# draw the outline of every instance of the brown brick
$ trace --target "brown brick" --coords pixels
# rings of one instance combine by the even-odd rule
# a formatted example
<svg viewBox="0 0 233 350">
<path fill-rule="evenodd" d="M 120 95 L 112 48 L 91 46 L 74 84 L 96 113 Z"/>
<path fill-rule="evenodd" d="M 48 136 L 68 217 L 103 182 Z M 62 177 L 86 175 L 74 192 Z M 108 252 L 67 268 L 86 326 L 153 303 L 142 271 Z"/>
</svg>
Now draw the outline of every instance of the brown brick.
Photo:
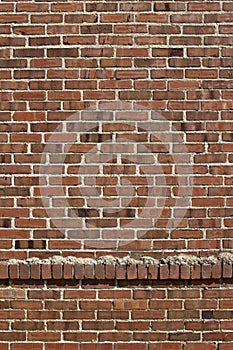
<svg viewBox="0 0 233 350">
<path fill-rule="evenodd" d="M 211 278 L 211 271 L 212 273 L 211 269 L 212 271 L 211 265 L 207 264 L 203 264 L 202 267 L 202 272 L 201 270 L 202 278 L 205 279 Z"/>
<path fill-rule="evenodd" d="M 41 274 L 42 272 L 42 278 L 45 279 L 51 279 L 52 277 L 51 265 L 49 264 L 42 264 L 41 268 L 42 268 Z"/>
<path fill-rule="evenodd" d="M 3 262 L 1 262 L 0 269 L 0 279 L 6 279 L 10 276 L 8 276 L 8 271 L 9 267 L 8 264 L 7 264 Z"/>
<path fill-rule="evenodd" d="M 30 266 L 26 264 L 20 264 L 19 267 L 20 275 L 20 279 L 29 279 L 30 277 Z"/>
<path fill-rule="evenodd" d="M 19 277 L 19 265 L 17 264 L 10 264 L 9 267 L 9 277 L 12 279 L 18 279 Z"/>
<path fill-rule="evenodd" d="M 62 279 L 63 277 L 63 265 L 59 264 L 56 264 L 52 265 L 52 275 L 54 279 Z"/>
<path fill-rule="evenodd" d="M 84 275 L 84 265 L 82 264 L 75 264 L 74 266 L 75 278 L 78 279 L 82 279 Z"/>
<path fill-rule="evenodd" d="M 225 278 L 232 278 L 232 264 L 223 263 L 223 268 L 222 277 Z"/>
<path fill-rule="evenodd" d="M 180 269 L 179 265 L 170 265 L 169 273 L 170 273 L 169 275 L 171 279 L 179 279 L 180 275 Z"/>
<path fill-rule="evenodd" d="M 43 346 L 42 344 L 30 343 L 14 343 L 16 344 L 12 344 L 12 350 L 30 350 L 32 347 L 33 345 L 34 350 L 43 350 L 42 346 Z"/>
<path fill-rule="evenodd" d="M 31 272 L 30 273 L 31 278 L 34 279 L 40 279 L 41 277 L 41 268 L 40 264 L 32 264 L 30 267 Z"/>
<path fill-rule="evenodd" d="M 139 264 L 137 267 L 138 271 L 138 279 L 147 279 L 148 275 L 148 273 L 147 266 Z"/>
<path fill-rule="evenodd" d="M 96 265 L 95 266 L 95 278 L 98 279 L 105 279 L 105 266 L 102 264 L 98 264 Z"/>
<path fill-rule="evenodd" d="M 116 272 L 115 266 L 110 264 L 106 264 L 105 269 L 106 267 L 106 279 L 115 279 L 115 270 Z"/>
<path fill-rule="evenodd" d="M 214 264 L 212 267 L 212 278 L 217 279 L 221 278 L 222 276 L 222 264 L 218 263 L 219 264 Z"/>
<path fill-rule="evenodd" d="M 94 264 L 85 264 L 84 267 L 84 275 L 86 279 L 94 279 L 95 275 L 95 268 Z"/>
<path fill-rule="evenodd" d="M 126 268 L 123 264 L 122 266 L 120 265 L 116 265 L 116 279 L 119 280 L 125 280 L 126 278 Z"/>
<path fill-rule="evenodd" d="M 57 57 L 55 58 L 64 57 L 78 57 L 79 55 L 79 49 L 77 48 L 71 48 L 73 49 L 67 48 L 59 48 L 57 49 L 48 49 L 48 57 Z"/>
<path fill-rule="evenodd" d="M 163 264 L 159 266 L 159 276 L 161 280 L 166 279 L 170 278 L 169 277 L 169 266 L 166 264 L 163 265 Z"/>
<path fill-rule="evenodd" d="M 64 279 L 73 279 L 73 266 L 70 264 L 64 264 L 63 268 L 64 272 Z"/>
<path fill-rule="evenodd" d="M 120 91 L 119 93 L 120 99 L 125 100 L 149 100 L 151 95 L 152 94 L 148 91 Z"/>
<path fill-rule="evenodd" d="M 128 280 L 137 279 L 138 272 L 137 269 L 137 265 L 134 264 L 132 265 L 127 266 L 127 278 Z"/>
<path fill-rule="evenodd" d="M 112 33 L 112 25 L 108 25 L 103 24 L 99 25 L 82 25 L 81 28 L 81 33 L 84 34 L 99 34 L 108 33 Z"/>
<path fill-rule="evenodd" d="M 148 268 L 148 278 L 151 279 L 158 279 L 158 275 L 159 269 L 157 265 L 149 265 Z"/>
</svg>

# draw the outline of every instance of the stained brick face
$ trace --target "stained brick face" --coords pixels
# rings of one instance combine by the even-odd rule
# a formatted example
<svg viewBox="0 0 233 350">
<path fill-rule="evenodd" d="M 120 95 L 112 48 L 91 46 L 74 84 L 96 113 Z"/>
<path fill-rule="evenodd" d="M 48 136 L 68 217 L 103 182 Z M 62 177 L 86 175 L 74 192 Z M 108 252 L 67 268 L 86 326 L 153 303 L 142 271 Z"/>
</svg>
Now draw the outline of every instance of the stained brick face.
<svg viewBox="0 0 233 350">
<path fill-rule="evenodd" d="M 204 257 L 232 251 L 233 198 L 232 183 L 233 142 L 232 81 L 233 5 L 231 1 L 219 0 L 212 1 L 200 0 L 97 1 L 85 0 L 78 1 L 2 0 L 0 4 L 0 173 L 0 260 L 38 258 L 44 259 L 56 255 L 95 258 L 109 254 L 122 257 L 129 254 L 136 258 L 146 255 L 159 259 L 181 253 Z M 16 262 L 9 265 L 1 263 L 0 318 L 0 350 L 99 350 L 230 350 L 232 346 L 232 265 L 225 262 L 179 266 L 166 264 L 145 266 L 80 265 L 58 264 L 29 265 Z M 45 199 L 41 194 L 41 164 L 44 150 L 55 130 L 76 113 L 80 113 L 82 124 L 90 122 L 91 111 L 96 111 L 95 119 L 99 121 L 106 104 L 114 106 L 124 106 L 116 112 L 116 122 L 112 124 L 112 114 L 104 114 L 109 121 L 82 133 L 80 139 L 73 142 L 66 155 L 62 169 L 62 186 L 55 172 L 62 152 L 71 139 L 69 135 L 78 131 L 70 124 L 52 150 L 56 156 L 49 158 L 54 173 L 46 190 Z M 138 154 L 139 162 L 148 161 L 143 170 L 130 161 L 114 158 L 104 163 L 98 175 L 90 152 L 102 143 L 120 141 L 118 152 L 138 153 L 145 146 L 156 159 L 157 173 L 163 173 L 166 190 L 163 195 L 159 191 L 156 204 L 142 217 L 149 191 L 149 176 L 154 170 L 147 156 Z M 182 213 L 176 202 L 182 187 L 179 181 L 179 169 L 174 160 L 174 153 L 182 152 L 182 144 L 190 155 L 193 179 L 192 190 L 188 203 Z M 85 228 L 76 235 L 76 220 L 69 221 L 69 233 L 64 233 L 52 219 L 51 205 L 58 218 L 72 215 L 72 211 L 84 224 Z M 97 193 L 121 210 L 100 210 L 99 198 L 89 206 L 80 189 L 82 183 L 91 194 L 94 188 Z M 59 186 L 65 191 L 69 208 L 65 208 L 62 198 L 52 196 Z M 153 126 L 157 131 L 156 113 L 164 118 L 158 129 L 163 141 L 153 134 Z M 167 226 L 171 217 L 181 215 L 181 220 L 168 231 Z M 108 149 L 106 143 L 101 156 L 93 160 L 100 163 Z M 85 172 L 96 177 L 95 187 L 90 179 L 83 177 Z M 139 219 L 144 230 L 137 231 L 139 222 L 134 219 Z M 147 112 L 152 112 L 149 127 Z M 179 135 L 180 142 L 175 142 L 174 135 Z M 131 111 L 125 111 L 125 105 L 130 106 Z M 82 161 L 87 153 L 89 161 Z M 162 208 L 157 218 L 157 207 Z"/>
</svg>

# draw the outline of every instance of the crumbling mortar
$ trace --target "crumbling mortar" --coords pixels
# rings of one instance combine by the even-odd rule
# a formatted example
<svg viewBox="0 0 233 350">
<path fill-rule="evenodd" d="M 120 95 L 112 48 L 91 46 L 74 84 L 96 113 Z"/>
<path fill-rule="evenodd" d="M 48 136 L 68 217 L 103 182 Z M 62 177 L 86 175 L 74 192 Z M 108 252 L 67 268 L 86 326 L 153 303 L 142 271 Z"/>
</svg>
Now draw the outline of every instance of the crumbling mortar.
<svg viewBox="0 0 233 350">
<path fill-rule="evenodd" d="M 198 257 L 193 255 L 181 254 L 174 256 L 169 256 L 160 260 L 154 258 L 149 256 L 143 256 L 138 259 L 135 259 L 129 256 L 129 255 L 122 258 L 116 257 L 110 255 L 102 256 L 98 259 L 86 258 L 78 258 L 74 256 L 62 257 L 64 256 L 53 256 L 49 258 L 45 259 L 41 259 L 36 257 L 30 258 L 24 260 L 16 259 L 12 259 L 5 261 L 11 264 L 15 264 L 19 263 L 24 264 L 74 264 L 94 265 L 101 264 L 108 265 L 106 264 L 115 265 L 132 265 L 130 264 L 139 265 L 157 265 L 161 264 L 178 265 L 212 264 L 225 263 L 229 264 L 233 263 L 233 253 L 228 252 L 226 253 L 221 253 L 217 256 Z"/>
</svg>

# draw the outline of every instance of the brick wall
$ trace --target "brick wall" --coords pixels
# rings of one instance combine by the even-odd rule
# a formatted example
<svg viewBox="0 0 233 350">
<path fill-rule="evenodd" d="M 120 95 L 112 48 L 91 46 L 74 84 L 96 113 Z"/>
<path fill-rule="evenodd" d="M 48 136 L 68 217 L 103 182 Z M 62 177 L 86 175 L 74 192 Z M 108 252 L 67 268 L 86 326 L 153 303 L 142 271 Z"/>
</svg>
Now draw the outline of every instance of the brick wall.
<svg viewBox="0 0 233 350">
<path fill-rule="evenodd" d="M 105 263 L 98 261 L 46 264 L 42 262 L 27 263 L 1 264 L 0 276 L 1 280 L 0 297 L 1 310 L 0 315 L 1 322 L 0 339 L 1 350 L 23 350 L 27 349 L 42 350 L 155 350 L 231 350 L 233 341 L 232 322 L 233 289 L 232 280 L 232 265 L 223 261 L 216 264 L 171 264 L 167 263 L 151 264 L 140 263 L 122 264 Z"/>
<path fill-rule="evenodd" d="M 232 262 L 202 264 L 202 260 L 192 267 L 161 263 L 163 258 L 181 253 L 200 257 L 219 256 L 220 252 L 231 252 L 233 235 L 232 146 L 232 84 L 233 2 L 224 0 L 130 1 L 16 1 L 1 0 L 0 5 L 0 149 L 1 154 L 0 201 L 0 260 L 22 259 L 0 264 L 0 319 L 0 350 L 95 350 L 129 350 L 229 350 L 232 346 Z M 146 265 L 111 267 L 113 275 L 105 275 L 105 265 L 82 267 L 83 276 L 75 275 L 74 265 L 58 265 L 54 272 L 52 264 L 29 266 L 25 259 L 36 257 L 45 260 L 55 255 L 97 259 L 107 253 L 117 257 L 130 256 L 137 259 L 146 255 L 160 260 L 152 278 Z"/>
<path fill-rule="evenodd" d="M 202 255 L 215 254 L 222 250 L 232 249 L 232 55 L 232 3 L 228 1 L 185 1 L 68 1 L 55 2 L 29 1 L 2 1 L 0 5 L 0 36 L 1 132 L 0 136 L 1 164 L 1 238 L 0 243 L 1 259 L 39 256 L 43 258 L 55 254 L 73 255 L 94 257 L 108 252 L 124 255 L 130 253 L 138 257 L 145 252 L 158 258 L 179 251 Z M 136 188 L 135 199 L 120 212 L 99 214 L 97 210 L 89 210 L 78 190 L 79 179 L 78 172 L 82 156 L 93 148 L 98 142 L 126 135 L 135 143 L 144 144 L 156 157 L 164 174 L 167 190 L 161 212 L 152 223 L 140 216 L 146 194 L 146 173 L 135 174 L 134 165 L 124 164 L 118 167 L 112 160 L 111 167 L 105 166 L 97 187 L 108 200 L 116 198 L 116 181 L 122 174 Z M 75 113 L 86 110 L 100 110 L 104 102 L 117 102 L 125 103 L 138 112 L 133 115 L 121 113 L 118 125 L 107 124 L 102 135 L 92 130 L 70 149 L 65 160 L 67 172 L 63 174 L 63 183 L 70 206 L 76 210 L 76 217 L 81 217 L 87 229 L 81 236 L 82 240 L 69 240 L 53 222 L 41 199 L 39 173 L 43 150 L 57 127 Z M 190 156 L 193 174 L 193 190 L 181 222 L 168 232 L 165 225 L 173 214 L 178 189 L 177 174 L 173 155 L 164 148 L 165 138 L 158 143 L 150 129 L 149 139 L 142 129 L 147 118 L 138 108 L 146 108 L 160 114 L 169 124 L 169 130 L 175 129 Z M 145 221 L 145 233 L 136 235 L 134 230 L 125 226 L 137 216 Z M 89 235 L 88 225 L 103 231 L 97 248 L 95 230 Z M 52 179 L 48 196 L 52 197 L 51 188 L 56 186 L 56 179 Z M 133 120 L 138 129 L 133 130 L 126 124 Z M 61 209 L 56 211 L 59 217 L 63 214 Z"/>
</svg>

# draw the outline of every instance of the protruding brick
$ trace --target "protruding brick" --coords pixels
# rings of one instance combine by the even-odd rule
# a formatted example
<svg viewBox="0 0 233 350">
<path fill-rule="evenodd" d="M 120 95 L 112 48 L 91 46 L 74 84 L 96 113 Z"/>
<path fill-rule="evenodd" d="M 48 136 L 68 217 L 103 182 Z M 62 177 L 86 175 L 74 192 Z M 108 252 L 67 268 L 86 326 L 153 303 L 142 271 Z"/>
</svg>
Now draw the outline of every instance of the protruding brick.
<svg viewBox="0 0 233 350">
<path fill-rule="evenodd" d="M 170 267 L 170 275 L 169 275 L 171 279 L 179 279 L 180 271 L 180 266 L 176 264 L 176 265 L 171 264 Z"/>
<path fill-rule="evenodd" d="M 212 266 L 209 264 L 203 264 L 202 267 L 202 277 L 203 279 L 207 279 L 211 278 Z"/>
<path fill-rule="evenodd" d="M 225 278 L 232 278 L 232 264 L 228 264 L 224 262 L 223 263 L 223 268 L 222 277 Z"/>
<path fill-rule="evenodd" d="M 52 277 L 52 272 L 51 265 L 49 264 L 42 264 L 42 273 L 41 271 L 42 275 L 42 278 L 45 279 L 51 279 Z"/>
<path fill-rule="evenodd" d="M 63 268 L 64 270 L 64 279 L 73 279 L 73 265 L 69 264 L 64 264 Z"/>
<path fill-rule="evenodd" d="M 9 267 L 9 277 L 12 279 L 18 279 L 19 277 L 19 264 L 10 264 Z"/>
<path fill-rule="evenodd" d="M 105 268 L 106 270 L 106 279 L 115 279 L 115 274 L 116 270 L 115 265 L 110 264 L 106 264 Z"/>
<path fill-rule="evenodd" d="M 127 266 L 127 278 L 128 280 L 137 279 L 137 266 L 136 264 L 132 264 L 132 265 Z"/>
<path fill-rule="evenodd" d="M 95 275 L 94 268 L 95 270 L 95 266 L 92 264 L 85 264 L 84 267 L 84 275 L 86 279 L 94 279 Z"/>
<path fill-rule="evenodd" d="M 159 276 L 161 280 L 166 279 L 170 278 L 169 277 L 169 268 L 168 264 L 160 264 L 159 269 Z"/>
<path fill-rule="evenodd" d="M 116 265 L 116 279 L 119 280 L 125 280 L 126 278 L 126 266 L 124 265 Z"/>
<path fill-rule="evenodd" d="M 56 264 L 52 265 L 52 275 L 53 279 L 59 279 L 63 278 L 63 268 L 62 264 Z"/>
<path fill-rule="evenodd" d="M 191 279 L 200 279 L 201 277 L 201 266 L 196 264 L 195 265 L 191 265 Z"/>
<path fill-rule="evenodd" d="M 158 274 L 159 270 L 158 265 L 156 265 L 150 264 L 148 267 L 148 279 L 156 279 L 154 280 L 158 279 Z"/>
<path fill-rule="evenodd" d="M 105 279 L 105 265 L 103 264 L 98 264 L 96 265 L 95 266 L 95 275 L 96 279 Z"/>
<path fill-rule="evenodd" d="M 1 262 L 0 265 L 0 279 L 5 279 L 9 278 L 8 271 L 8 264 L 4 263 Z"/>
<path fill-rule="evenodd" d="M 216 279 L 220 279 L 222 276 L 222 264 L 220 263 L 216 264 L 213 264 L 212 269 L 212 278 Z"/>
<path fill-rule="evenodd" d="M 183 279 L 190 279 L 190 265 L 181 265 L 180 268 L 180 278 Z"/>
<path fill-rule="evenodd" d="M 21 264 L 19 265 L 20 273 L 20 279 L 29 279 L 30 277 L 30 266 L 27 264 Z"/>
<path fill-rule="evenodd" d="M 148 275 L 147 266 L 145 265 L 138 264 L 138 279 L 147 279 Z"/>
<path fill-rule="evenodd" d="M 41 277 L 41 265 L 39 264 L 33 264 L 30 266 L 31 270 L 31 278 L 34 279 L 40 279 Z"/>
<path fill-rule="evenodd" d="M 74 265 L 75 279 L 82 279 L 84 276 L 84 265 L 82 264 L 78 264 L 80 263 Z"/>
</svg>

